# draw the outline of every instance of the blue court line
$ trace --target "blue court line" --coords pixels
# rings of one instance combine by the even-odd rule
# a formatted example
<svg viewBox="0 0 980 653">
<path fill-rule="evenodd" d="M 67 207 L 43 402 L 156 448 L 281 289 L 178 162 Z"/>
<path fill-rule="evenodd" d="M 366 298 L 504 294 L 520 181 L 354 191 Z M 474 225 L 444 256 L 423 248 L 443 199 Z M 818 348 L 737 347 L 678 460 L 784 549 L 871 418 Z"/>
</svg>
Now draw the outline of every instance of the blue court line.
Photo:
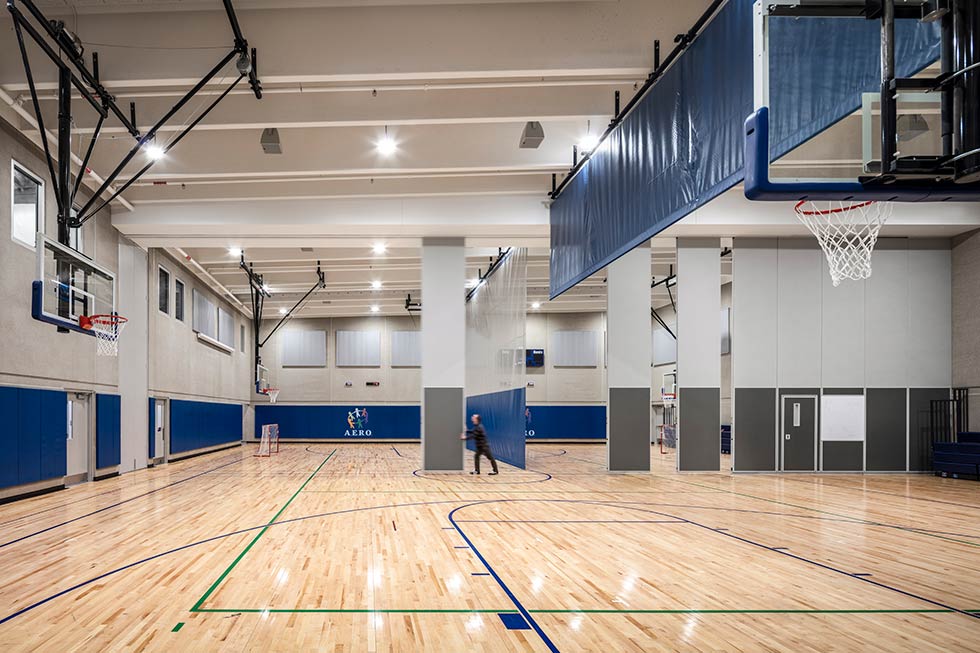
<svg viewBox="0 0 980 653">
<path fill-rule="evenodd" d="M 535 620 L 499 576 L 492 567 L 459 526 L 453 517 L 460 510 L 470 506 L 482 504 L 488 502 L 476 502 L 457 507 L 449 512 L 447 517 L 475 554 L 531 627 L 540 637 L 552 653 L 560 653 L 558 649 Z"/>
<path fill-rule="evenodd" d="M 488 520 L 457 520 L 458 523 L 518 523 L 541 524 L 649 524 L 667 524 L 676 523 L 683 524 L 688 522 L 674 519 L 668 520 L 520 520 L 490 519 Z"/>
<path fill-rule="evenodd" d="M 434 501 L 393 504 L 347 509 L 293 518 L 276 522 L 272 524 L 262 524 L 218 535 L 161 552 L 114 569 L 74 585 L 22 608 L 0 619 L 0 625 L 67 594 L 144 563 L 148 562 L 201 545 L 266 528 L 273 528 L 297 522 L 365 511 L 451 504 L 455 504 L 459 500 L 440 500 Z M 948 611 L 962 614 L 980 619 L 980 610 L 976 614 L 955 608 L 873 581 L 829 567 L 817 562 L 812 563 L 855 578 L 941 607 Z M 656 511 L 608 502 L 598 502 L 574 500 L 536 499 L 506 499 L 490 500 L 468 504 L 473 505 L 484 503 L 529 501 L 571 503 L 584 503 L 614 508 L 629 509 L 661 515 Z M 744 541 L 750 544 L 764 548 L 768 547 L 710 527 L 699 523 L 676 518 L 720 535 Z M 811 516 L 788 513 L 782 513 L 786 517 L 793 518 L 798 517 L 811 518 Z M 795 555 L 776 551 L 775 553 L 789 556 L 807 562 L 812 562 Z M 675 507 L 703 508 L 703 506 L 684 506 L 675 504 Z"/>
<path fill-rule="evenodd" d="M 525 481 L 505 481 L 497 480 L 487 483 L 488 488 L 491 482 L 494 485 L 504 485 L 527 484 L 545 482 L 552 480 L 552 475 L 541 471 L 527 469 L 522 471 L 531 472 L 545 476 L 545 478 Z M 464 482 L 464 478 L 457 479 L 449 478 L 445 479 L 426 476 L 422 475 L 423 470 L 419 469 L 413 471 L 413 476 L 427 480 L 445 482 Z M 464 473 L 461 469 L 460 473 L 461 476 Z"/>
<path fill-rule="evenodd" d="M 216 467 L 144 493 L 74 518 L 7 542 L 0 544 L 0 549 L 8 546 L 61 527 L 100 513 L 149 495 L 180 484 L 210 473 L 217 470 L 242 461 L 242 458 L 223 464 Z"/>
</svg>

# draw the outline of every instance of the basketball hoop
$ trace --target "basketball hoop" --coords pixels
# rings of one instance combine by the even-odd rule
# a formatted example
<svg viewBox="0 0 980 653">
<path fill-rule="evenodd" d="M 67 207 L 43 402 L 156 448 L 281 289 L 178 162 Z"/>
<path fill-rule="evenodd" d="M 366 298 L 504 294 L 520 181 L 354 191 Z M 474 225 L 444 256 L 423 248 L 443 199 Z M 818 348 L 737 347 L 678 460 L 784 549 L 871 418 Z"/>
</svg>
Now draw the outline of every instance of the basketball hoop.
<svg viewBox="0 0 980 653">
<path fill-rule="evenodd" d="M 280 388 L 274 388 L 270 387 L 265 390 L 265 394 L 270 397 L 270 403 L 275 404 L 280 392 Z"/>
<path fill-rule="evenodd" d="M 832 201 L 819 203 L 802 199 L 795 206 L 794 210 L 800 220 L 817 239 L 827 259 L 833 284 L 836 288 L 844 279 L 859 280 L 870 278 L 872 272 L 871 258 L 881 228 L 892 214 L 894 206 L 893 202 L 880 202 L 872 201 L 860 202 Z"/>
<path fill-rule="evenodd" d="M 79 316 L 79 326 L 84 329 L 94 331 L 97 342 L 97 354 L 101 356 L 118 356 L 118 338 L 128 322 L 127 318 L 117 315 L 101 314 L 103 315 Z"/>
</svg>

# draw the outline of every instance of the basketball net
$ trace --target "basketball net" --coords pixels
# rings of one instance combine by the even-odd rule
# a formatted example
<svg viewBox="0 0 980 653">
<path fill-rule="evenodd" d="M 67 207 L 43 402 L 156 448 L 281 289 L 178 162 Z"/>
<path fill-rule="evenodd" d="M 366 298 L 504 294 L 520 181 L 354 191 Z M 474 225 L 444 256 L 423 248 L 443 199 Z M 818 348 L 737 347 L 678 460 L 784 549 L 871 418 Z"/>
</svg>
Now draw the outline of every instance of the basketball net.
<svg viewBox="0 0 980 653">
<path fill-rule="evenodd" d="M 799 219 L 817 239 L 827 259 L 833 284 L 836 288 L 844 279 L 859 280 L 870 278 L 872 271 L 871 258 L 881 228 L 892 214 L 894 204 L 890 202 L 867 201 L 863 202 L 832 201 L 820 202 L 801 200 L 794 209 Z"/>
<path fill-rule="evenodd" d="M 89 317 L 83 316 L 79 318 L 79 323 L 82 328 L 93 331 L 97 341 L 97 355 L 102 356 L 118 356 L 118 338 L 128 322 L 127 318 L 116 315 L 94 315 Z"/>
<path fill-rule="evenodd" d="M 266 389 L 265 393 L 270 399 L 270 403 L 275 404 L 280 392 L 280 388 L 270 388 L 272 387 Z"/>
</svg>

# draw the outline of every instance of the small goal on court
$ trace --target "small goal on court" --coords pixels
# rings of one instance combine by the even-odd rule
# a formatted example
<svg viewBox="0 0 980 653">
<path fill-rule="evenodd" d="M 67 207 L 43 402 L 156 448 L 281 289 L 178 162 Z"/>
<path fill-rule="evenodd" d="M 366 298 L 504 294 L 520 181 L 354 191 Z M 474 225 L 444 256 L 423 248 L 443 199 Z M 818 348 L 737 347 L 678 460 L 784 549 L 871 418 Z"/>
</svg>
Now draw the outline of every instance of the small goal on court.
<svg viewBox="0 0 980 653">
<path fill-rule="evenodd" d="M 279 452 L 279 428 L 278 424 L 267 424 L 262 426 L 262 434 L 257 453 L 253 455 L 257 457 L 268 457 Z"/>
</svg>

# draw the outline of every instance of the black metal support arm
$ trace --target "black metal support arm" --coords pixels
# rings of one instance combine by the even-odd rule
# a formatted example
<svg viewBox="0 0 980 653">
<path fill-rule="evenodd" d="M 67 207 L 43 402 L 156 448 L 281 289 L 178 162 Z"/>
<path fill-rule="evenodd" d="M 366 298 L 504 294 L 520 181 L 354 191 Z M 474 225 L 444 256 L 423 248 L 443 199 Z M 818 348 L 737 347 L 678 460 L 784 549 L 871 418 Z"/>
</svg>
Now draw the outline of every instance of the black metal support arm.
<svg viewBox="0 0 980 653">
<path fill-rule="evenodd" d="M 100 199 L 139 151 L 154 139 L 158 131 L 230 62 L 237 56 L 238 78 L 165 148 L 169 150 L 187 135 L 237 84 L 243 77 L 247 77 L 256 98 L 261 98 L 262 94 L 256 66 L 257 54 L 254 48 L 250 49 L 239 24 L 231 0 L 222 0 L 234 38 L 234 45 L 227 55 L 143 136 L 136 125 L 135 107 L 131 102 L 128 116 L 103 85 L 100 78 L 98 52 L 92 52 L 92 70 L 87 66 L 82 48 L 75 35 L 68 32 L 63 21 L 49 20 L 31 0 L 6 0 L 6 6 L 12 18 L 52 183 L 56 188 L 58 208 L 59 241 L 67 245 L 69 229 L 83 224 L 115 199 L 152 167 L 152 161 L 142 168 L 106 200 Z M 76 215 L 72 215 L 72 207 L 105 121 L 110 115 L 114 116 L 137 142 Z M 28 35 L 59 71 L 57 168 L 45 127 L 25 41 L 24 34 Z M 72 89 L 76 89 L 100 117 L 74 180 L 72 174 L 70 140 L 73 120 L 71 102 Z"/>
<path fill-rule="evenodd" d="M 271 338 L 286 322 L 290 320 L 294 312 L 300 308 L 314 293 L 321 289 L 325 288 L 325 278 L 318 261 L 317 270 L 318 280 L 304 295 L 279 321 L 265 338 L 260 342 L 259 347 L 264 346 Z"/>
</svg>

